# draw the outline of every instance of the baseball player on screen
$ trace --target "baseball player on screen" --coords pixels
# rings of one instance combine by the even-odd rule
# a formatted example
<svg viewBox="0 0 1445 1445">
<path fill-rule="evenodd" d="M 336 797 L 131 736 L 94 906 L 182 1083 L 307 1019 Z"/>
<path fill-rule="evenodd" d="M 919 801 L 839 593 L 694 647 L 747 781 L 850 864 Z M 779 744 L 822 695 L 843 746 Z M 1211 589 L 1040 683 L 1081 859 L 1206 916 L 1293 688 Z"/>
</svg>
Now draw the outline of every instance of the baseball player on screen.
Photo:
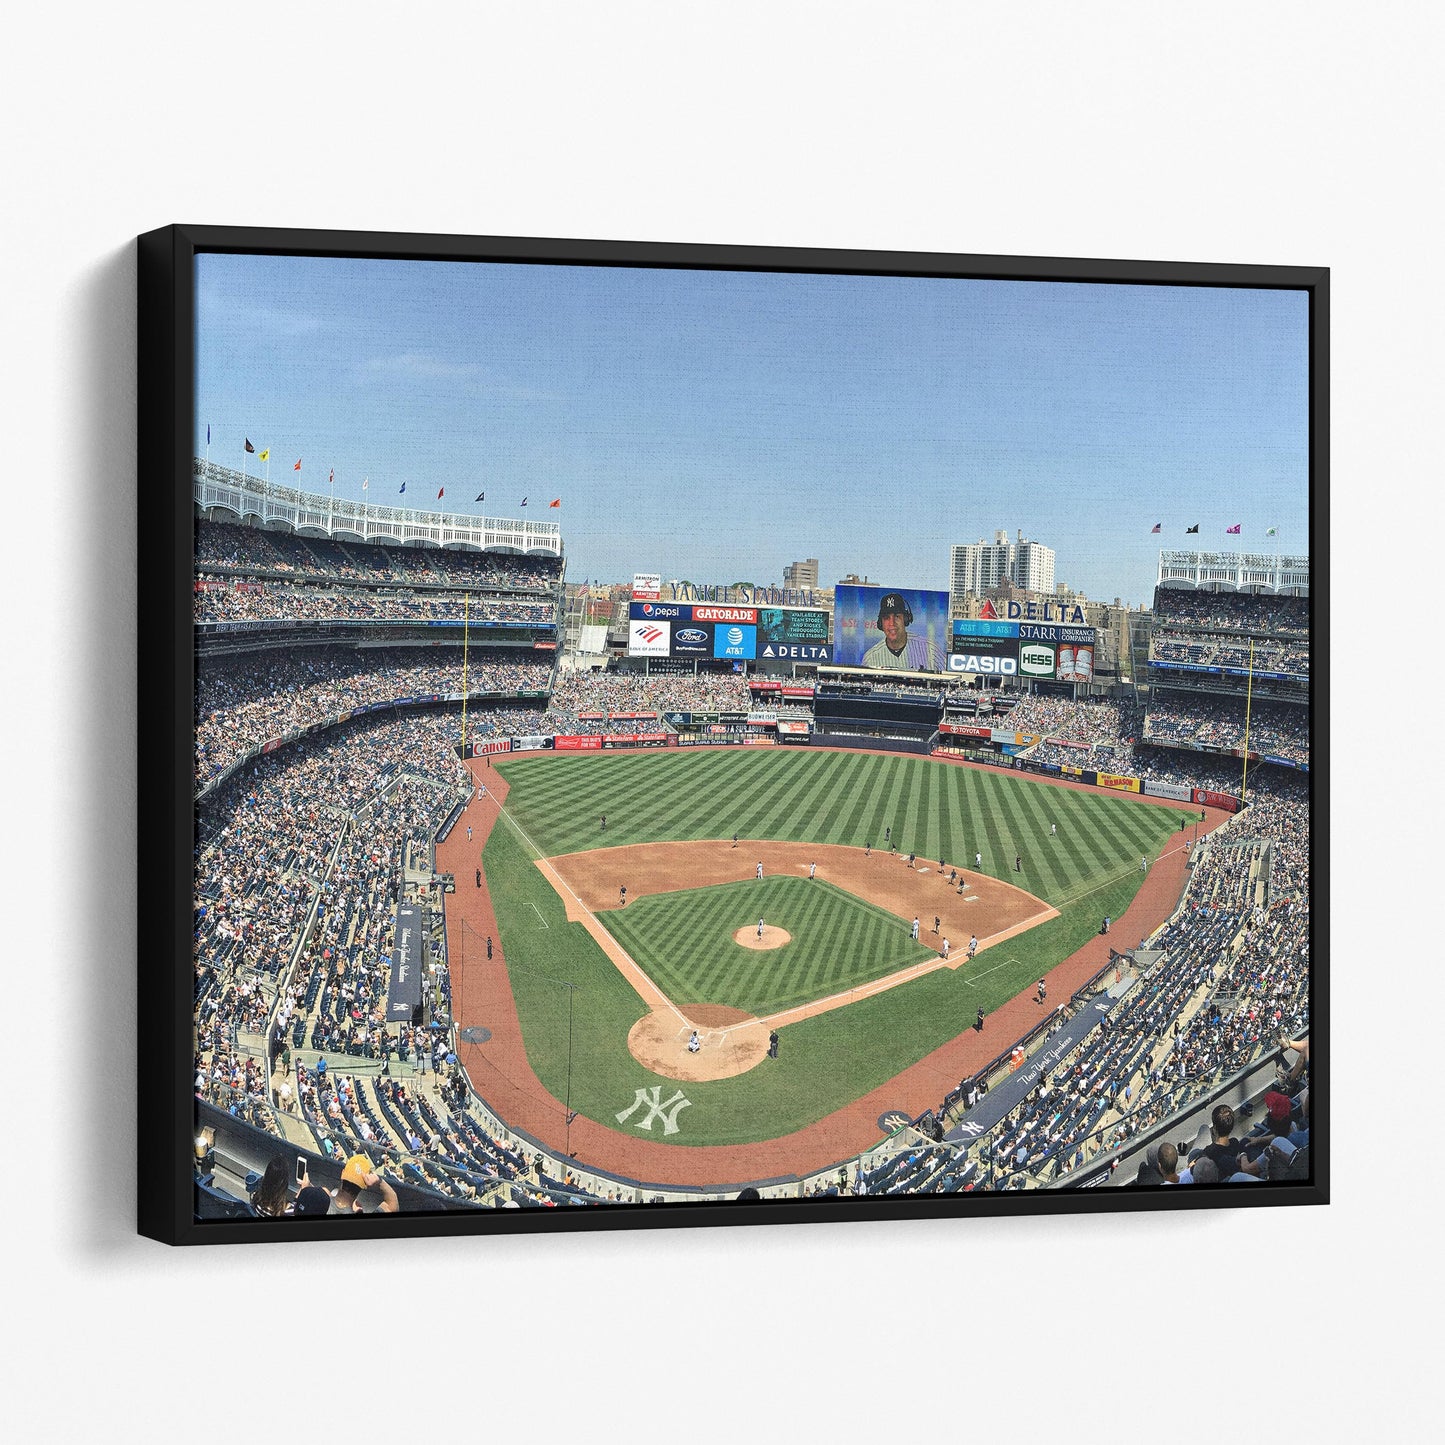
<svg viewBox="0 0 1445 1445">
<path fill-rule="evenodd" d="M 861 664 L 868 668 L 942 672 L 943 664 L 938 645 L 929 637 L 908 637 L 908 627 L 913 623 L 913 613 L 903 596 L 895 591 L 882 596 L 876 625 L 885 635 L 864 653 Z"/>
</svg>

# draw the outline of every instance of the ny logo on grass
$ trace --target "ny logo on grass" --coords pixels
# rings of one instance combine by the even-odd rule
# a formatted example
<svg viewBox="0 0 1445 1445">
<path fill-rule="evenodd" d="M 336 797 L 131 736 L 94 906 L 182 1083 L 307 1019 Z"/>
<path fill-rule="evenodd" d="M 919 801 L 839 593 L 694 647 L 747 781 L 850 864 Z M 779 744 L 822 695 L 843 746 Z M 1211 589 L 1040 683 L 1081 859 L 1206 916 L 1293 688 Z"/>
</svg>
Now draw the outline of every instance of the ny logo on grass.
<svg viewBox="0 0 1445 1445">
<path fill-rule="evenodd" d="M 681 1109 L 690 1106 L 690 1102 L 679 1089 L 666 1103 L 661 1102 L 661 1085 L 648 1089 L 638 1088 L 633 1104 L 615 1116 L 619 1124 L 626 1121 L 640 1108 L 646 1105 L 647 1113 L 638 1122 L 636 1127 L 650 1131 L 654 1118 L 661 1118 L 664 1125 L 664 1135 L 670 1135 L 679 1132 L 676 1118 Z"/>
</svg>

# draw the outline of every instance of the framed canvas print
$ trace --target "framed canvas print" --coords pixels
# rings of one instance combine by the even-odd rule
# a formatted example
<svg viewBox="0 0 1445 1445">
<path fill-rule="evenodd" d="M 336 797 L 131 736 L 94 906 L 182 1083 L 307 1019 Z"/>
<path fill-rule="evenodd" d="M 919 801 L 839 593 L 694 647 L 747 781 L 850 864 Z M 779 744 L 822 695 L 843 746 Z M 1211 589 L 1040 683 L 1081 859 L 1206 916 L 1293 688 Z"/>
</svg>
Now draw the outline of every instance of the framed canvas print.
<svg viewBox="0 0 1445 1445">
<path fill-rule="evenodd" d="M 141 697 L 140 1230 L 175 1243 L 1322 1203 L 1327 1199 L 1324 706 L 1312 700 L 1309 653 L 1326 641 L 1327 271 L 1309 268 L 169 226 L 140 238 Z"/>
</svg>

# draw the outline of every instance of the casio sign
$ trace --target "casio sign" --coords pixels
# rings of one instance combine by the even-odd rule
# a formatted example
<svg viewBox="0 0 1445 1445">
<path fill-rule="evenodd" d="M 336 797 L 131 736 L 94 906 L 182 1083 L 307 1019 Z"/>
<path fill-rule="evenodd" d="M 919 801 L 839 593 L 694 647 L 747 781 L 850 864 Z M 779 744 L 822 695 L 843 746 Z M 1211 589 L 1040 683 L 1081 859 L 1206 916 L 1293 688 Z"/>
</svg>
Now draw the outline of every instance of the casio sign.
<svg viewBox="0 0 1445 1445">
<path fill-rule="evenodd" d="M 1015 675 L 1019 669 L 1016 660 L 1010 657 L 997 657 L 964 653 L 956 653 L 949 656 L 949 670 L 957 672 L 998 675 Z"/>
</svg>

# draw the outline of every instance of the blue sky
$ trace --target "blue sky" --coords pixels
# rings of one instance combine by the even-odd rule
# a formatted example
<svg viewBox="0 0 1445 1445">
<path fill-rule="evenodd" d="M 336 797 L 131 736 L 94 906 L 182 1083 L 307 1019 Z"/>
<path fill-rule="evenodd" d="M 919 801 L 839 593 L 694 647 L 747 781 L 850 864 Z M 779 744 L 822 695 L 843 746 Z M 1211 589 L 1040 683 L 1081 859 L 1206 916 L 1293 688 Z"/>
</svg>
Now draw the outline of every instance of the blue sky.
<svg viewBox="0 0 1445 1445">
<path fill-rule="evenodd" d="M 1300 553 L 1307 551 L 1307 296 L 1298 292 L 203 255 L 198 261 L 196 453 L 233 467 L 242 466 L 244 438 L 272 451 L 272 480 L 296 481 L 324 495 L 334 467 L 336 497 L 561 522 L 570 580 L 628 580 L 635 570 L 702 582 L 778 582 L 788 562 L 817 556 L 825 584 L 853 571 L 892 586 L 947 588 L 948 546 L 1018 531 L 1057 550 L 1057 579 L 1104 600 L 1149 601 L 1160 546 Z"/>
</svg>

